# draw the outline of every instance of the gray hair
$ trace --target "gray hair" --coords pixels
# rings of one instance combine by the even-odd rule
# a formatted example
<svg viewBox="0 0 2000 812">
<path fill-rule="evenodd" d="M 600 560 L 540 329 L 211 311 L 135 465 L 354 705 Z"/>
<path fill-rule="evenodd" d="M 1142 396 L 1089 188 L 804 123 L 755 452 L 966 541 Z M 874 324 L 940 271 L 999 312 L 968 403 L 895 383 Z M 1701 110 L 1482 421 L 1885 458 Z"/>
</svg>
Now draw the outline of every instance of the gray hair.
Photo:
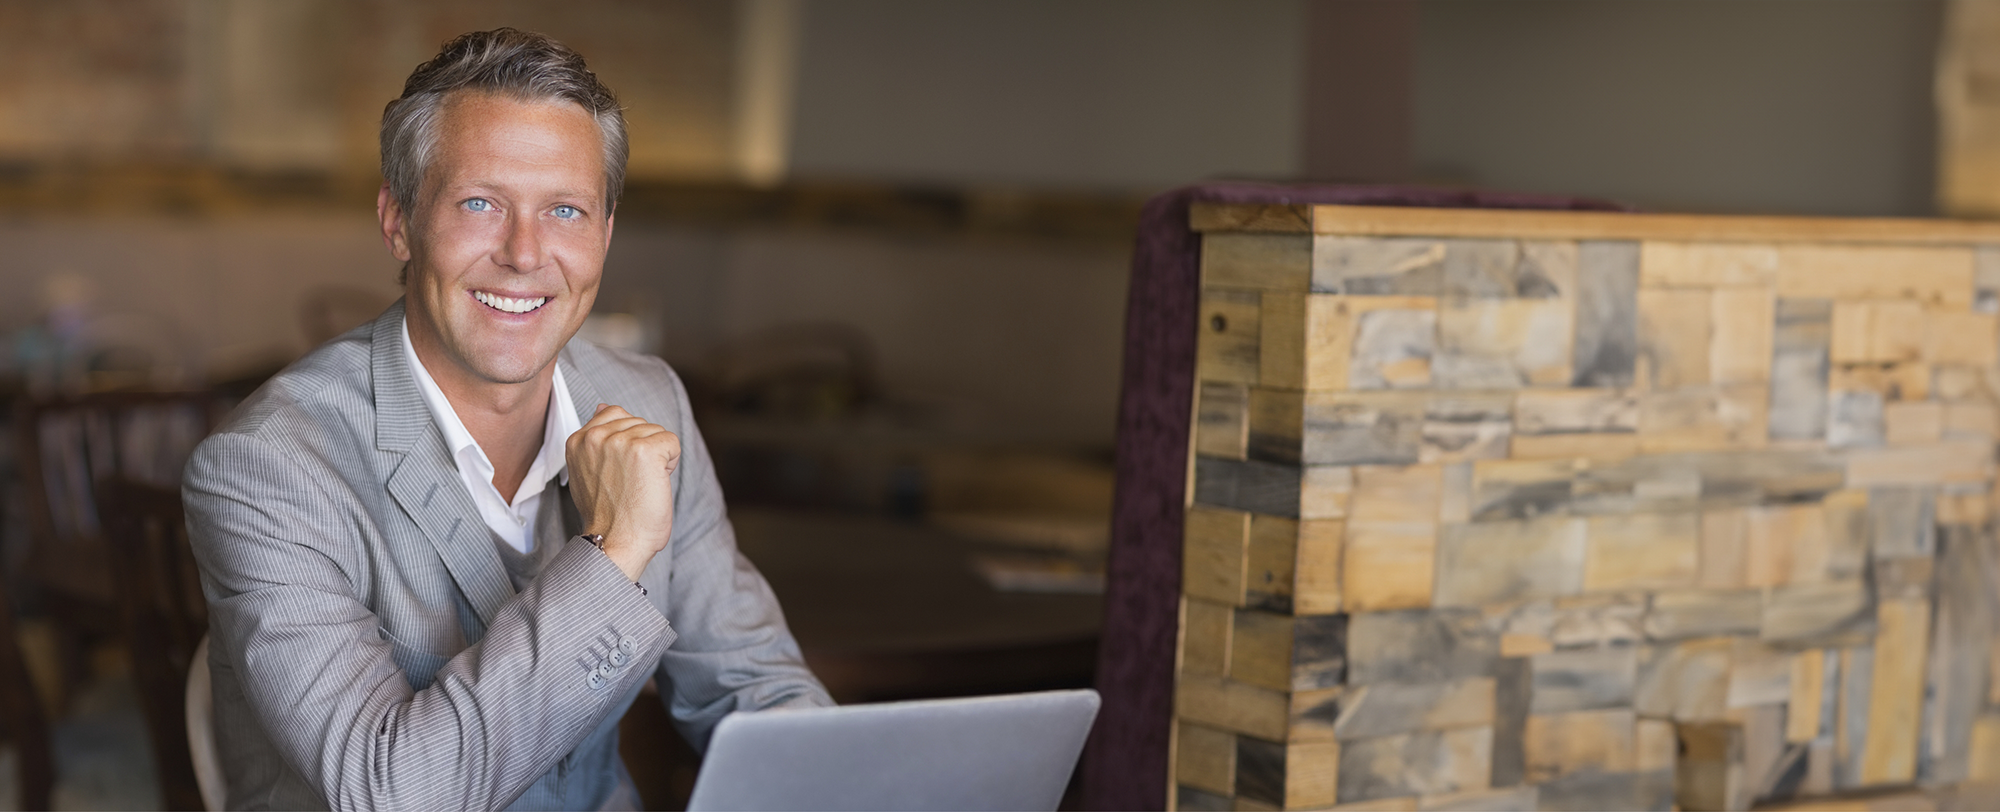
<svg viewBox="0 0 2000 812">
<path fill-rule="evenodd" d="M 444 44 L 437 56 L 419 66 L 406 81 L 402 95 L 385 106 L 380 133 L 382 171 L 393 196 L 406 215 L 414 216 L 417 196 L 437 144 L 439 114 L 450 94 L 463 90 L 485 91 L 524 101 L 567 101 L 579 105 L 595 119 L 601 134 L 605 180 L 605 215 L 612 214 L 622 190 L 629 148 L 622 112 L 613 93 L 587 68 L 583 56 L 546 35 L 502 27 L 491 31 L 466 33 Z"/>
</svg>

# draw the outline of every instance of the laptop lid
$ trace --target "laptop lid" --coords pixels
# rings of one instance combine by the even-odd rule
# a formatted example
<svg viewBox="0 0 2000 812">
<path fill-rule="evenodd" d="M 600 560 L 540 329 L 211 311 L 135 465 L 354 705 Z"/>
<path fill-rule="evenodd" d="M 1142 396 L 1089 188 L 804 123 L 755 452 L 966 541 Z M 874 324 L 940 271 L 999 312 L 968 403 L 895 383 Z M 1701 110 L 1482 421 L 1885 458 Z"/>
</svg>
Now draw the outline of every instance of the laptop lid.
<svg viewBox="0 0 2000 812">
<path fill-rule="evenodd" d="M 688 810 L 1055 810 L 1069 779 L 1100 703 L 1095 690 L 1071 690 L 1011 695 L 731 714 L 718 724 L 698 775 Z"/>
</svg>

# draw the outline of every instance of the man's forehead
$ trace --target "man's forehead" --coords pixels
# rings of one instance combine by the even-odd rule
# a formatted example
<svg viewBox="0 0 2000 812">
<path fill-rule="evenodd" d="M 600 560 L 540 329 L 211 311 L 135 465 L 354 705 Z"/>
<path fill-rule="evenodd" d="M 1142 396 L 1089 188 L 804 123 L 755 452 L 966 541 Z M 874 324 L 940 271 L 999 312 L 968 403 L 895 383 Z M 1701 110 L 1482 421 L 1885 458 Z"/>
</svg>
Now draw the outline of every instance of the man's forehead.
<svg viewBox="0 0 2000 812">
<path fill-rule="evenodd" d="M 588 189 L 568 189 L 565 193 L 602 195 L 604 186 L 602 136 L 597 120 L 580 106 L 563 99 L 521 98 L 481 91 L 459 91 L 446 98 L 439 112 L 437 150 L 426 174 L 426 183 L 434 181 L 438 170 L 461 163 L 453 160 L 469 147 L 484 156 L 503 155 L 511 159 L 504 165 L 514 171 L 490 177 L 477 176 L 453 178 L 456 185 L 497 187 L 518 172 L 540 167 L 557 174 L 573 161 L 584 160 L 590 172 Z"/>
<path fill-rule="evenodd" d="M 547 98 L 500 93 L 481 89 L 462 89 L 448 94 L 439 106 L 439 129 L 441 135 L 449 133 L 468 116 L 487 118 L 488 122 L 503 121 L 512 124 L 537 124 L 547 128 L 567 129 L 586 125 L 593 139 L 601 138 L 602 133 L 599 123 L 589 110 L 574 101 L 558 97 Z"/>
</svg>

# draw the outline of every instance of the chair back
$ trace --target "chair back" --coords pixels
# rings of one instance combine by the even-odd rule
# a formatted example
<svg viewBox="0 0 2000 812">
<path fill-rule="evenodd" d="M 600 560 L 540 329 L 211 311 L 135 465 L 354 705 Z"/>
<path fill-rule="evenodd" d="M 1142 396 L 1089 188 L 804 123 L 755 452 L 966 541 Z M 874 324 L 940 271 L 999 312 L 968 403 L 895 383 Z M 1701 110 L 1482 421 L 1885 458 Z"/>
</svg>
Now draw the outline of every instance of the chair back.
<svg viewBox="0 0 2000 812">
<path fill-rule="evenodd" d="M 119 476 L 100 481 L 95 491 L 125 636 L 131 651 L 134 679 L 156 757 L 164 804 L 170 809 L 203 810 L 204 802 L 192 765 L 187 728 L 187 677 L 207 628 L 207 609 L 187 533 L 179 489 L 138 482 Z"/>
<path fill-rule="evenodd" d="M 225 402 L 212 392 L 175 392 L 112 392 L 60 398 L 24 398 L 16 403 L 16 445 L 29 543 L 16 585 L 23 589 L 21 604 L 48 621 L 55 636 L 61 677 L 54 688 L 58 708 L 67 704 L 68 686 L 81 684 L 90 677 L 85 651 L 124 634 L 106 552 L 96 484 L 112 476 L 167 487 L 177 487 L 185 461 L 223 412 Z"/>
<path fill-rule="evenodd" d="M 209 639 L 205 634 L 191 657 L 185 694 L 187 738 L 192 764 L 204 805 L 209 810 L 223 810 L 226 802 L 226 784 L 214 733 L 212 684 L 208 661 Z"/>
<path fill-rule="evenodd" d="M 17 445 L 26 497 L 26 520 L 38 547 L 98 536 L 101 530 L 94 489 L 97 482 L 113 476 L 164 486 L 177 485 L 188 456 L 219 419 L 225 406 L 215 394 L 201 391 L 99 393 L 53 399 L 23 398 L 16 408 Z"/>
</svg>

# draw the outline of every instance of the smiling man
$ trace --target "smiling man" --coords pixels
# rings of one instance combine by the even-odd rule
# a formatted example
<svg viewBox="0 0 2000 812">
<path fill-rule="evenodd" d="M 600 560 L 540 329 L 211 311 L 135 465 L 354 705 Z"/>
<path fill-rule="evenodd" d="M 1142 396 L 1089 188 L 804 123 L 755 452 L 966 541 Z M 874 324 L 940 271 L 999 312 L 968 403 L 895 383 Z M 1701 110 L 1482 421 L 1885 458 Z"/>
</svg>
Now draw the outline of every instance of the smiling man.
<svg viewBox="0 0 2000 812">
<path fill-rule="evenodd" d="M 209 604 L 216 729 L 231 808 L 570 809 L 637 808 L 638 799 L 617 748 L 617 721 L 651 676 L 683 734 L 699 748 L 727 712 L 830 702 L 803 663 L 765 581 L 737 552 L 716 480 L 678 379 L 663 362 L 574 340 L 597 292 L 628 151 L 617 102 L 574 52 L 543 36 L 503 29 L 460 36 L 416 71 L 383 115 L 379 224 L 389 252 L 404 263 L 406 298 L 369 323 L 317 349 L 263 386 L 193 455 L 183 494 Z"/>
</svg>

